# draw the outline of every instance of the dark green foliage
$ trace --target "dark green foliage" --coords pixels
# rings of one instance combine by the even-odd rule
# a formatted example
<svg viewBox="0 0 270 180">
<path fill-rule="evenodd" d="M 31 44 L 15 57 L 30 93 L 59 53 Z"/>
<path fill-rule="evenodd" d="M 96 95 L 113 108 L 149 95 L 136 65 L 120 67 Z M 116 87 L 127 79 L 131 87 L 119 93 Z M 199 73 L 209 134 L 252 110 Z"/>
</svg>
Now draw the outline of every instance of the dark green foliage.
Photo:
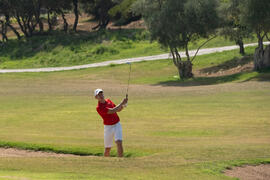
<svg viewBox="0 0 270 180">
<path fill-rule="evenodd" d="M 21 30 L 24 34 L 27 38 L 28 37 L 32 36 L 34 31 L 35 31 L 37 26 L 40 22 L 40 12 L 43 1 L 39 0 L 12 0 L 10 1 L 9 2 L 9 6 L 12 8 L 11 13 L 14 18 L 16 18 L 17 22 L 19 25 Z"/>
<path fill-rule="evenodd" d="M 44 27 L 42 20 L 41 15 L 47 15 L 48 24 L 49 26 L 49 30 L 53 30 L 53 26 L 57 24 L 57 20 L 56 16 L 61 15 L 63 19 L 63 23 L 64 31 L 68 31 L 68 25 L 67 21 L 65 17 L 65 13 L 71 11 L 72 7 L 73 0 L 56 0 L 58 1 L 52 0 L 0 0 L 0 14 L 5 17 L 5 25 L 11 28 L 11 29 L 17 36 L 20 40 L 20 35 L 12 25 L 11 26 L 10 20 L 11 18 L 16 19 L 18 25 L 19 25 L 20 29 L 26 37 L 30 37 L 37 33 L 37 26 L 39 29 L 39 31 L 43 33 Z"/>
<path fill-rule="evenodd" d="M 229 38 L 230 40 L 235 42 L 240 48 L 240 52 L 243 56 L 245 53 L 244 48 L 244 44 L 243 39 L 252 37 L 252 33 L 251 29 L 247 26 L 241 23 L 240 22 L 240 5 L 241 0 L 230 0 L 222 4 L 220 12 L 220 13 L 223 19 L 223 28 L 221 32 L 221 34 L 225 36 L 225 38 Z"/>
<path fill-rule="evenodd" d="M 259 47 L 263 49 L 263 40 L 270 31 L 270 1 L 268 0 L 259 0 L 261 1 L 253 0 L 241 0 L 241 5 L 240 22 L 245 25 L 251 28 L 257 35 L 259 43 Z"/>
<path fill-rule="evenodd" d="M 201 37 L 207 38 L 211 33 L 213 33 L 218 26 L 219 19 L 217 13 L 217 4 L 216 0 L 180 0 L 176 1 L 172 0 L 156 0 L 154 1 L 148 0 L 142 2 L 143 15 L 147 25 L 151 34 L 152 39 L 157 41 L 164 46 L 170 48 L 171 53 L 172 53 L 175 66 L 179 69 L 179 76 L 182 78 L 188 78 L 192 77 L 192 66 L 190 56 L 189 57 L 188 45 L 191 41 L 195 41 Z M 187 58 L 186 62 L 182 61 L 182 59 L 178 51 L 179 48 L 184 48 L 186 52 Z"/>
<path fill-rule="evenodd" d="M 129 23 L 133 21 L 139 20 L 141 18 L 141 14 L 134 14 L 132 11 L 132 5 L 137 1 L 135 0 L 115 0 L 113 1 L 117 3 L 113 8 L 110 9 L 109 13 L 111 17 L 112 17 L 115 22 L 115 25 L 119 25 L 119 26 L 128 24 Z"/>
<path fill-rule="evenodd" d="M 94 54 L 101 55 L 106 53 L 113 54 L 118 54 L 119 52 L 120 51 L 113 49 L 115 48 L 103 46 L 99 46 L 95 48 L 92 53 Z"/>
<path fill-rule="evenodd" d="M 254 56 L 254 69 L 259 71 L 265 68 L 270 67 L 270 57 L 268 56 L 270 52 L 269 52 L 270 47 L 266 48 L 269 50 L 264 49 L 264 45 L 263 43 L 267 35 L 270 31 L 270 1 L 268 0 L 262 0 L 258 1 L 254 0 L 242 0 L 241 9 L 241 11 L 240 22 L 252 29 L 256 34 L 258 39 L 258 47 L 255 51 Z"/>
<path fill-rule="evenodd" d="M 109 14 L 109 10 L 117 3 L 115 3 L 111 0 L 82 0 L 83 7 L 84 12 L 95 17 L 93 18 L 98 21 L 98 25 L 92 29 L 105 29 L 110 21 L 111 19 L 110 15 Z"/>
</svg>

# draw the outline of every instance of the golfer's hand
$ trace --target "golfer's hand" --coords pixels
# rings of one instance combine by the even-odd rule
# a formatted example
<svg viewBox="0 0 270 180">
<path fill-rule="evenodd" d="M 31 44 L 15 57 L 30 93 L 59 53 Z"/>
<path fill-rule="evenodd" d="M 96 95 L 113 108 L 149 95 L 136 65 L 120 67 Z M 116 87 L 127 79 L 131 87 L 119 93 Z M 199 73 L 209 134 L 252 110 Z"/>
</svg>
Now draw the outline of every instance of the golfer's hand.
<svg viewBox="0 0 270 180">
<path fill-rule="evenodd" d="M 121 104 L 123 105 L 127 104 L 128 100 L 128 98 L 125 98 L 122 102 Z"/>
<path fill-rule="evenodd" d="M 122 101 L 123 105 L 122 103 L 122 108 L 123 108 L 127 107 L 128 99 L 129 98 L 126 98 Z"/>
</svg>

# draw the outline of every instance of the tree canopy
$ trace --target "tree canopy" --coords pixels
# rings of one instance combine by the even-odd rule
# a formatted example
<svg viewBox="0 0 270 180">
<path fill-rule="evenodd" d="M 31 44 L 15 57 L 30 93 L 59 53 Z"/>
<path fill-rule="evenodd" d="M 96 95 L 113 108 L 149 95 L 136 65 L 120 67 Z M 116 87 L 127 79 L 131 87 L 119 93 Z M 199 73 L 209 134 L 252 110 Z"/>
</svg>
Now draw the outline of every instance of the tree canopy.
<svg viewBox="0 0 270 180">
<path fill-rule="evenodd" d="M 152 40 L 156 40 L 163 46 L 170 49 L 173 57 L 173 61 L 179 72 L 180 78 L 187 78 L 192 77 L 192 62 L 196 56 L 190 59 L 188 44 L 202 38 L 206 38 L 210 39 L 214 36 L 218 28 L 223 27 L 223 35 L 235 41 L 240 47 L 240 52 L 244 55 L 244 46 L 243 39 L 248 37 L 254 32 L 257 36 L 259 49 L 255 54 L 255 69 L 259 69 L 263 68 L 266 61 L 264 57 L 265 51 L 263 43 L 265 39 L 269 40 L 270 32 L 270 0 L 210 0 L 172 0 L 0 0 L 0 33 L 3 42 L 8 41 L 7 32 L 9 27 L 16 35 L 19 40 L 22 36 L 14 26 L 14 20 L 26 38 L 44 32 L 44 24 L 47 19 L 48 31 L 52 31 L 54 26 L 58 23 L 58 17 L 61 16 L 63 20 L 63 31 L 68 32 L 69 25 L 65 16 L 68 13 L 74 13 L 75 18 L 72 30 L 76 32 L 80 12 L 86 13 L 97 21 L 97 25 L 94 29 L 105 29 L 110 22 L 114 21 L 115 24 L 122 25 L 141 18 L 142 16 L 151 35 Z M 185 61 L 179 54 L 179 49 L 184 49 L 187 57 Z M 198 49 L 202 48 L 201 44 Z"/>
<path fill-rule="evenodd" d="M 265 39 L 270 32 L 270 1 L 268 0 L 259 0 L 261 1 L 253 0 L 241 0 L 241 8 L 240 19 L 241 23 L 247 26 L 255 32 L 257 36 L 258 42 L 258 47 L 255 52 L 254 57 L 254 69 L 257 70 L 261 70 L 265 68 L 270 67 L 270 57 L 267 56 L 267 54 L 270 54 L 270 45 L 267 49 L 267 52 L 264 48 L 264 44 L 263 43 Z"/>
<path fill-rule="evenodd" d="M 217 11 L 217 7 L 218 5 L 216 0 L 180 0 L 176 1 L 172 0 L 144 0 L 137 6 L 143 6 L 143 16 L 150 32 L 153 40 L 156 40 L 165 47 L 168 47 L 172 53 L 175 66 L 179 69 L 179 76 L 182 78 L 187 78 L 192 77 L 192 65 L 188 49 L 188 45 L 191 41 L 195 41 L 201 37 L 207 38 L 214 33 L 219 24 L 219 19 Z M 186 50 L 187 61 L 183 61 L 178 51 L 182 48 Z"/>
<path fill-rule="evenodd" d="M 251 38 L 252 36 L 252 32 L 251 28 L 250 28 L 241 22 L 240 23 L 241 5 L 241 1 L 243 0 L 231 0 L 221 3 L 220 12 L 220 14 L 223 20 L 223 27 L 221 31 L 221 34 L 232 41 L 234 41 L 240 48 L 240 52 L 243 56 L 245 54 L 244 47 L 244 38 Z"/>
</svg>

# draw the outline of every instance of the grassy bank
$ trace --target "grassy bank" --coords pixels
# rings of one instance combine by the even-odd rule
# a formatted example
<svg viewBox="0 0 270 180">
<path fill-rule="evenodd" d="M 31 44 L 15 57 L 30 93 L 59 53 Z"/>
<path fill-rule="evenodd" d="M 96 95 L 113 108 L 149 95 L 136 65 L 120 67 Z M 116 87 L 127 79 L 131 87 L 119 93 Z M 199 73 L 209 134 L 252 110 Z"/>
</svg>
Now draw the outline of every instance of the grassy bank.
<svg viewBox="0 0 270 180">
<path fill-rule="evenodd" d="M 16 40 L 11 40 L 0 47 L 0 69 L 13 68 L 27 68 L 50 67 L 68 66 L 86 64 L 110 60 L 114 60 L 118 59 L 154 55 L 169 52 L 165 49 L 162 49 L 157 42 L 150 42 L 149 32 L 142 30 L 134 30 L 131 29 L 127 30 L 110 30 L 102 32 L 89 32 L 74 34 L 63 34 L 63 32 L 55 32 L 50 35 L 36 36 L 28 39 L 24 39 L 20 41 Z M 220 37 L 218 37 L 206 44 L 205 48 L 210 47 L 219 47 L 229 45 L 234 45 L 235 43 Z M 195 49 L 206 40 L 202 39 L 195 43 L 190 44 L 190 49 Z M 247 39 L 244 43 L 256 42 L 256 39 Z"/>
</svg>

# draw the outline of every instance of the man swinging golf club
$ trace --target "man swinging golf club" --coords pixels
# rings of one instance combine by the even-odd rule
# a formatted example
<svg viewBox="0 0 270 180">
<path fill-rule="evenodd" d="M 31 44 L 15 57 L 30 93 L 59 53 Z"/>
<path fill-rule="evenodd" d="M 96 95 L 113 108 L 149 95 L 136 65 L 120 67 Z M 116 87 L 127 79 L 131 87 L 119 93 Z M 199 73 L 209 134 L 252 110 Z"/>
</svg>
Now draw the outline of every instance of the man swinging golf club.
<svg viewBox="0 0 270 180">
<path fill-rule="evenodd" d="M 119 112 L 124 108 L 128 101 L 127 95 L 126 97 L 121 103 L 116 106 L 110 99 L 105 99 L 104 97 L 103 90 L 101 89 L 97 89 L 93 92 L 95 97 L 98 101 L 98 104 L 96 109 L 100 116 L 102 117 L 104 126 L 104 143 L 105 149 L 104 156 L 108 157 L 110 154 L 111 148 L 113 144 L 113 136 L 115 139 L 115 143 L 116 141 L 117 147 L 118 157 L 123 157 L 122 135 L 122 129 L 119 116 L 118 117 L 117 112 Z"/>
</svg>

